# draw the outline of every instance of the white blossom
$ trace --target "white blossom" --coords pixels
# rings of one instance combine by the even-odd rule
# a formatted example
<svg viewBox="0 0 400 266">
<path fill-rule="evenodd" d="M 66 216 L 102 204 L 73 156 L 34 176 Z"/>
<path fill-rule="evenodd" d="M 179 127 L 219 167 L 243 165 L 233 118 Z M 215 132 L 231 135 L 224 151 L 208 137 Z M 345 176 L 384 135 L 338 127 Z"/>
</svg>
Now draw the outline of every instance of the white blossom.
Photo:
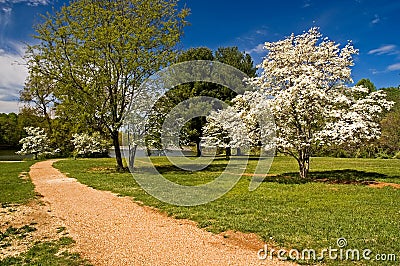
<svg viewBox="0 0 400 266">
<path fill-rule="evenodd" d="M 73 135 L 73 139 L 70 141 L 73 143 L 74 147 L 74 152 L 73 152 L 75 157 L 79 155 L 83 156 L 87 156 L 98 153 L 97 154 L 105 153 L 109 150 L 110 145 L 108 141 L 103 139 L 98 132 L 96 132 L 91 135 L 90 135 L 86 133 L 79 134 L 75 134 Z"/>
<path fill-rule="evenodd" d="M 26 132 L 28 136 L 24 138 L 23 138 L 18 142 L 23 145 L 22 146 L 21 150 L 15 153 L 22 155 L 34 154 L 35 158 L 36 160 L 38 156 L 46 155 L 48 154 L 52 154 L 50 146 L 50 142 L 48 137 L 43 128 L 37 127 L 25 127 L 24 129 Z"/>
<path fill-rule="evenodd" d="M 205 146 L 227 148 L 238 148 L 245 150 L 254 147 L 258 147 L 262 148 L 266 151 L 275 147 L 270 145 L 273 141 L 272 139 L 275 133 L 275 129 L 273 125 L 273 118 L 269 112 L 267 99 L 263 95 L 257 92 L 246 92 L 242 95 L 239 95 L 232 100 L 233 106 L 217 111 L 212 112 L 207 118 L 207 123 L 203 130 L 204 137 L 202 139 Z"/>
<path fill-rule="evenodd" d="M 318 28 L 311 28 L 309 31 L 297 36 L 293 35 L 283 40 L 275 42 L 266 42 L 264 48 L 269 51 L 260 66 L 263 70 L 261 76 L 248 81 L 259 87 L 265 103 L 273 114 L 276 126 L 276 142 L 278 150 L 295 157 L 299 164 L 301 177 L 306 177 L 309 169 L 309 160 L 312 150 L 324 145 L 339 144 L 349 144 L 358 145 L 365 141 L 379 138 L 380 133 L 379 118 L 383 111 L 390 109 L 392 103 L 386 100 L 384 92 L 379 91 L 368 94 L 368 89 L 359 86 L 349 87 L 345 85 L 352 82 L 351 76 L 352 56 L 358 52 L 350 42 L 342 47 L 338 44 L 326 38 L 322 38 Z"/>
</svg>

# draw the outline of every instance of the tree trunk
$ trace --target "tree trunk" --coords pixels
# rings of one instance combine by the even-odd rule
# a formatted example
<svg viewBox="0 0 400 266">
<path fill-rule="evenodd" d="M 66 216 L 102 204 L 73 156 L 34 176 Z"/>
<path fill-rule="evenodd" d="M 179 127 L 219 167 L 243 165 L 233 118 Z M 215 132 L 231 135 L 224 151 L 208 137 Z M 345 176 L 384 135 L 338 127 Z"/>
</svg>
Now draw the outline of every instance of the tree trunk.
<svg viewBox="0 0 400 266">
<path fill-rule="evenodd" d="M 305 155 L 301 154 L 299 159 L 298 160 L 299 168 L 299 172 L 300 176 L 302 179 L 306 179 L 308 177 L 309 169 L 309 162 L 310 158 L 309 155 Z"/>
<path fill-rule="evenodd" d="M 226 159 L 229 159 L 231 155 L 231 147 L 226 147 L 225 150 Z"/>
<path fill-rule="evenodd" d="M 196 157 L 200 157 L 201 155 L 200 140 L 198 141 L 196 141 Z"/>
<path fill-rule="evenodd" d="M 52 121 L 50 116 L 46 113 L 46 116 L 45 117 L 48 125 L 49 133 L 50 137 L 53 133 L 52 126 Z"/>
<path fill-rule="evenodd" d="M 134 163 L 137 147 L 136 143 L 135 145 L 129 145 L 129 168 L 132 172 L 134 168 Z"/>
<path fill-rule="evenodd" d="M 117 164 L 117 168 L 118 170 L 122 170 L 124 168 L 123 163 L 122 157 L 119 140 L 119 135 L 118 131 L 113 131 L 111 135 L 113 142 L 113 144 L 115 151 L 116 160 Z"/>
<path fill-rule="evenodd" d="M 146 146 L 146 150 L 147 156 L 151 156 L 151 152 L 152 154 L 151 149 L 149 146 L 148 146 Z M 136 154 L 136 149 L 137 145 L 135 147 L 135 152 Z"/>
</svg>

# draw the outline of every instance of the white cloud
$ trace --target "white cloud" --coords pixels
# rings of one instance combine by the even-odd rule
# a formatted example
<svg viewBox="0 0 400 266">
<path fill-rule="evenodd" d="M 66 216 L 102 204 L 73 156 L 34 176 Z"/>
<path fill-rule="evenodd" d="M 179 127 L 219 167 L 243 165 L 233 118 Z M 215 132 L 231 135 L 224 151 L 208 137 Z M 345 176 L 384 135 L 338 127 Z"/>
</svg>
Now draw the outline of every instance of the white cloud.
<svg viewBox="0 0 400 266">
<path fill-rule="evenodd" d="M 49 4 L 50 1 L 48 0 L 0 0 L 0 3 L 8 4 L 25 3 L 30 6 L 34 6 L 45 5 Z"/>
<path fill-rule="evenodd" d="M 19 97 L 19 91 L 23 88 L 25 80 L 28 74 L 28 70 L 22 63 L 22 56 L 24 48 L 23 46 L 15 43 L 10 43 L 13 47 L 16 52 L 7 52 L 1 49 L 0 54 L 0 98 L 1 106 L 0 111 L 4 112 L 10 109 L 12 111 L 18 110 L 17 105 Z"/>
<path fill-rule="evenodd" d="M 235 41 L 235 45 L 246 47 L 245 49 L 250 49 L 247 47 L 253 47 L 251 46 L 255 45 L 265 38 L 265 36 L 267 36 L 269 32 L 268 27 L 264 25 L 254 30 L 252 30 L 246 33 L 241 36 L 237 37 Z"/>
<path fill-rule="evenodd" d="M 259 44 L 255 47 L 245 52 L 250 54 L 254 53 L 259 54 L 264 53 L 267 51 L 265 50 L 264 49 L 264 43 L 261 43 Z"/>
<path fill-rule="evenodd" d="M 8 7 L 3 7 L 2 10 L 4 13 L 9 14 L 12 10 L 12 8 Z"/>
<path fill-rule="evenodd" d="M 379 16 L 375 14 L 374 17 L 374 18 L 371 22 L 372 24 L 376 24 L 380 22 L 380 20 Z"/>
<path fill-rule="evenodd" d="M 10 23 L 11 17 L 12 8 L 8 7 L 2 7 L 0 10 L 0 22 L 1 30 L 3 31 L 6 26 Z"/>
<path fill-rule="evenodd" d="M 381 72 L 375 69 L 369 69 L 370 72 L 374 75 L 381 73 Z"/>
<path fill-rule="evenodd" d="M 387 68 L 387 70 L 391 71 L 395 71 L 400 70 L 400 63 L 396 63 L 396 64 L 389 65 Z"/>
<path fill-rule="evenodd" d="M 262 36 L 267 35 L 267 30 L 265 29 L 259 29 L 255 31 L 255 34 Z"/>
<path fill-rule="evenodd" d="M 20 106 L 19 102 L 15 101 L 4 101 L 0 100 L 0 113 L 9 113 L 13 112 L 14 113 L 18 113 L 19 111 Z"/>
<path fill-rule="evenodd" d="M 310 0 L 306 0 L 303 2 L 303 6 L 301 7 L 306 8 L 311 6 L 311 1 Z"/>
<path fill-rule="evenodd" d="M 389 45 L 385 45 L 380 47 L 376 49 L 371 50 L 367 53 L 369 54 L 386 55 L 391 55 L 398 54 L 399 52 L 397 49 L 396 45 L 391 44 Z"/>
</svg>

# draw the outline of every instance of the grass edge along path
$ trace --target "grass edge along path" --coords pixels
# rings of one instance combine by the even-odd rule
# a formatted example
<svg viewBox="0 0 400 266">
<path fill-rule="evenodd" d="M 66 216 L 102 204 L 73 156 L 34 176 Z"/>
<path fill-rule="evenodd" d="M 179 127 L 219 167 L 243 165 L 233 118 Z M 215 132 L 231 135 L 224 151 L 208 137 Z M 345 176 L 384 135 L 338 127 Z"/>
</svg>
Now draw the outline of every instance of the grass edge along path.
<svg viewBox="0 0 400 266">
<path fill-rule="evenodd" d="M 335 184 L 319 182 L 294 183 L 264 182 L 256 191 L 248 192 L 249 177 L 244 176 L 232 190 L 220 199 L 210 203 L 194 207 L 181 207 L 165 204 L 148 195 L 138 186 L 130 173 L 118 173 L 113 170 L 114 163 L 113 159 L 83 159 L 81 160 L 65 160 L 57 162 L 54 166 L 71 177 L 77 178 L 80 182 L 100 190 L 107 190 L 125 196 L 133 197 L 137 201 L 156 208 L 176 218 L 186 218 L 194 221 L 201 227 L 216 233 L 231 230 L 258 234 L 272 246 L 301 250 L 306 249 L 320 250 L 324 248 L 335 247 L 337 239 L 346 238 L 349 248 L 356 248 L 360 250 L 371 249 L 374 254 L 395 254 L 400 261 L 400 240 L 398 236 L 400 225 L 400 190 L 391 187 L 373 188 L 359 184 Z M 355 172 L 359 178 L 382 180 L 399 183 L 400 160 L 345 159 L 325 158 L 312 158 L 312 171 L 327 174 L 333 171 L 342 170 L 339 174 L 346 174 L 348 168 L 352 176 Z M 184 184 L 195 184 L 200 178 L 202 182 L 208 182 L 207 177 L 215 179 L 216 167 L 205 173 L 198 172 L 189 173 L 170 168 L 166 158 L 154 158 L 156 164 L 167 169 L 165 174 L 171 181 L 182 179 Z M 277 174 L 292 173 L 296 171 L 296 165 L 291 158 L 276 157 L 270 172 Z M 325 258 L 322 262 L 334 265 L 353 264 L 349 261 L 338 261 Z M 369 264 L 384 265 L 393 265 L 393 262 L 386 262 L 368 261 Z M 249 169 L 255 166 L 250 160 Z"/>
<path fill-rule="evenodd" d="M 11 223 L 2 224 L 2 216 L 10 212 L 14 215 L 26 215 L 24 212 L 19 210 L 19 206 L 25 205 L 29 206 L 33 204 L 39 204 L 36 198 L 38 195 L 35 193 L 34 186 L 29 177 L 29 171 L 30 167 L 39 161 L 28 160 L 30 161 L 0 162 L 0 201 L 1 205 L 0 212 L 0 238 L 0 245 L 1 249 L 11 247 L 16 239 L 25 239 L 30 238 L 30 233 L 37 230 L 37 223 L 31 223 L 20 227 L 16 227 Z M 6 256 L 0 259 L 0 265 L 4 266 L 17 265 L 39 265 L 47 266 L 57 265 L 64 266 L 90 265 L 86 260 L 82 259 L 78 253 L 73 253 L 69 252 L 69 248 L 73 245 L 74 241 L 71 237 L 62 236 L 58 239 L 36 241 L 30 244 L 25 252 L 17 253 L 13 256 Z M 29 216 L 25 219 L 29 220 Z"/>
<path fill-rule="evenodd" d="M 34 161 L 22 161 L 20 162 L 0 162 L 0 201 L 3 206 L 9 204 L 23 204 L 34 198 L 35 194 L 33 185 L 29 178 L 29 174 L 28 174 L 30 166 L 36 162 Z"/>
</svg>

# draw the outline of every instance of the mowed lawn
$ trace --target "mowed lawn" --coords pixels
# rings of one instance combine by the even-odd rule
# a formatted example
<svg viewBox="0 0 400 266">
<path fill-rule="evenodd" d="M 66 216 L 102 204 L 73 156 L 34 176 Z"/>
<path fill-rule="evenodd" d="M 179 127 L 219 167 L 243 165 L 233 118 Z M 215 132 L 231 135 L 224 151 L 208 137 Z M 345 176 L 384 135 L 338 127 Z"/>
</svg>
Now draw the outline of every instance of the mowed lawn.
<svg viewBox="0 0 400 266">
<path fill-rule="evenodd" d="M 14 213 L 18 212 L 17 216 L 21 216 L 25 214 L 18 210 L 18 206 L 33 201 L 38 198 L 34 190 L 34 186 L 31 181 L 28 174 L 30 166 L 38 161 L 23 161 L 21 162 L 0 162 L 0 217 L 8 212 Z M 85 266 L 90 265 L 87 261 L 81 258 L 79 254 L 69 252 L 68 249 L 75 241 L 68 237 L 62 236 L 57 240 L 47 241 L 43 240 L 24 245 L 29 247 L 28 250 L 17 255 L 0 258 L 0 265 L 5 266 L 28 265 L 43 265 L 76 266 L 80 265 Z M 35 222 L 18 227 L 13 227 L 16 225 L 7 223 L 0 224 L 0 249 L 10 248 L 15 241 L 12 239 L 26 239 L 30 233 L 37 230 Z M 20 244 L 14 248 L 18 251 L 24 244 Z"/>
<path fill-rule="evenodd" d="M 3 206 L 9 204 L 18 204 L 25 203 L 34 197 L 34 187 L 28 177 L 29 167 L 36 162 L 32 161 L 25 161 L 23 162 L 0 162 L 0 202 Z"/>
<path fill-rule="evenodd" d="M 288 249 L 314 249 L 318 251 L 328 247 L 337 248 L 337 238 L 345 238 L 348 244 L 345 248 L 361 250 L 371 249 L 373 259 L 376 254 L 395 254 L 398 262 L 361 261 L 355 264 L 396 265 L 400 260 L 400 190 L 391 187 L 377 188 L 368 187 L 365 181 L 375 180 L 400 184 L 400 160 L 321 158 L 312 158 L 311 164 L 312 176 L 320 182 L 298 180 L 296 176 L 297 166 L 293 159 L 286 157 L 276 157 L 269 172 L 278 176 L 270 176 L 254 191 L 250 192 L 248 188 L 251 177 L 245 174 L 235 187 L 224 196 L 208 204 L 192 207 L 180 207 L 163 203 L 149 195 L 139 187 L 130 173 L 119 173 L 114 170 L 115 159 L 95 159 L 63 160 L 54 164 L 63 172 L 85 184 L 101 190 L 108 190 L 123 196 L 130 196 L 135 200 L 144 204 L 153 206 L 174 217 L 194 220 L 201 227 L 216 233 L 232 230 L 256 233 L 271 246 Z M 227 161 L 223 158 L 214 161 L 211 166 L 202 171 L 196 172 L 184 171 L 172 166 L 165 157 L 153 157 L 153 161 L 163 175 L 172 181 L 187 185 L 195 185 L 211 181 L 223 171 Z M 354 263 L 350 261 L 341 261 L 325 258 L 324 263 L 341 265 Z M 134 175 L 143 175 L 142 169 L 147 166 L 137 161 L 138 170 Z M 257 160 L 250 160 L 247 169 L 249 173 L 255 168 Z"/>
</svg>

